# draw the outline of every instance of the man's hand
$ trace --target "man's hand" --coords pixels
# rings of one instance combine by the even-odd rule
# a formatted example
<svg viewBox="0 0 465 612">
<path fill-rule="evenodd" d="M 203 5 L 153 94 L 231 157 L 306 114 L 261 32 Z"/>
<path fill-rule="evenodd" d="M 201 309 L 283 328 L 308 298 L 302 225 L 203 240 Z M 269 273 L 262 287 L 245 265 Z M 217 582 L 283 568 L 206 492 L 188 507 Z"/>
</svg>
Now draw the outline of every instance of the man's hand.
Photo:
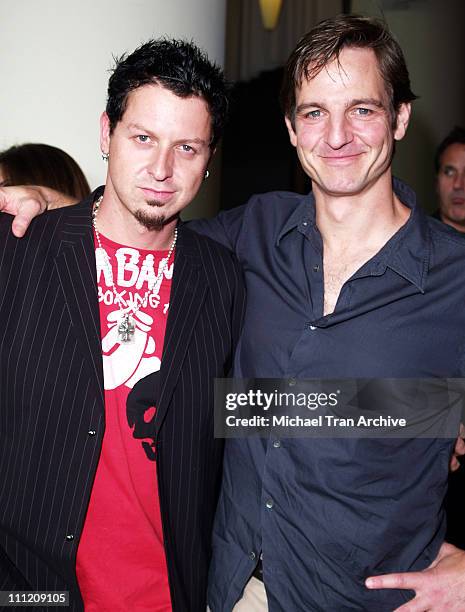
<svg viewBox="0 0 465 612">
<path fill-rule="evenodd" d="M 463 612 L 465 608 L 465 552 L 445 542 L 440 549 L 438 555 L 429 568 L 419 572 L 402 573 L 382 575 L 368 578 L 365 583 L 368 588 L 373 589 L 388 588 L 414 590 L 416 594 L 415 598 L 398 608 L 394 612 Z"/>
<path fill-rule="evenodd" d="M 15 236 L 22 237 L 25 233 L 33 218 L 47 210 L 53 208 L 70 205 L 76 203 L 76 199 L 70 197 L 45 187 L 39 186 L 16 186 L 12 187 L 4 187 L 0 188 L 0 212 L 7 212 L 15 217 L 12 224 L 12 231 Z"/>
<path fill-rule="evenodd" d="M 459 436 L 456 441 L 454 452 L 451 458 L 450 465 L 450 471 L 456 471 L 460 466 L 459 457 L 465 455 L 465 427 L 461 422 Z"/>
</svg>

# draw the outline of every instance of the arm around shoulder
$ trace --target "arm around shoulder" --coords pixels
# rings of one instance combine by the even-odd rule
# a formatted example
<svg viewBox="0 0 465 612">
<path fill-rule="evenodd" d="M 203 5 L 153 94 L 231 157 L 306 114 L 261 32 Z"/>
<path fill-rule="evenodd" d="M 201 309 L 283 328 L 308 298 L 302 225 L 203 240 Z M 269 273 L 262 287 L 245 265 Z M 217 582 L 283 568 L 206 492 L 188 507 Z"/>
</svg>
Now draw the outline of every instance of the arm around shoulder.
<svg viewBox="0 0 465 612">
<path fill-rule="evenodd" d="M 247 205 L 243 205 L 232 209 L 221 212 L 211 219 L 198 219 L 189 221 L 189 228 L 200 234 L 207 236 L 231 250 L 237 253 L 239 240 L 243 230 L 244 218 L 246 213 Z"/>
<path fill-rule="evenodd" d="M 40 186 L 14 186 L 0 188 L 0 212 L 6 212 L 14 217 L 12 227 L 13 234 L 17 237 L 23 237 L 33 218 L 43 213 L 48 209 L 58 208 L 71 205 L 76 203 L 76 199 L 49 188 Z"/>
</svg>

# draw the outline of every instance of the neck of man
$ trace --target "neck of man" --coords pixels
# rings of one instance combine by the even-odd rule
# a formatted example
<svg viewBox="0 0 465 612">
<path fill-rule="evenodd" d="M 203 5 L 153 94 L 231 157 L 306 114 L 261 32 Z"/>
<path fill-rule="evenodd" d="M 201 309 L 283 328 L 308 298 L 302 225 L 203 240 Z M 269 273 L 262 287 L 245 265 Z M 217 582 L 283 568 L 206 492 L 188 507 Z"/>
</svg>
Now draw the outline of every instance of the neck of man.
<svg viewBox="0 0 465 612">
<path fill-rule="evenodd" d="M 99 233 L 114 242 L 123 245 L 146 250 L 169 250 L 173 241 L 175 228 L 178 221 L 178 216 L 169 219 L 162 227 L 155 229 L 149 229 L 144 226 L 131 214 L 127 210 L 114 206 L 110 201 L 110 197 L 105 198 L 105 193 L 100 204 L 96 219 L 96 226 Z"/>
<path fill-rule="evenodd" d="M 455 221 L 446 217 L 440 212 L 440 218 L 442 222 L 451 226 L 458 231 L 462 233 L 465 233 L 465 221 L 461 222 Z"/>
<path fill-rule="evenodd" d="M 324 249 L 334 254 L 343 256 L 348 253 L 367 252 L 367 260 L 374 254 L 380 250 L 384 245 L 408 219 L 410 215 L 410 209 L 399 201 L 392 189 L 392 178 L 390 171 L 385 173 L 374 183 L 361 192 L 347 196 L 333 195 L 323 192 L 315 183 L 314 188 L 316 207 L 316 222 L 323 239 Z"/>
</svg>

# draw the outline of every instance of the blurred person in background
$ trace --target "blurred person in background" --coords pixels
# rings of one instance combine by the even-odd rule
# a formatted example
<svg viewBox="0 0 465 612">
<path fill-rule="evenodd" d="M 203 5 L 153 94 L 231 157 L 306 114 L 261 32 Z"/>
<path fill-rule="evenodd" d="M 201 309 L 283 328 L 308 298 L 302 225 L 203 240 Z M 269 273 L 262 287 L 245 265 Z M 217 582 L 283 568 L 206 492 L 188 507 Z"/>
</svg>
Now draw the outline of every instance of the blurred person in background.
<svg viewBox="0 0 465 612">
<path fill-rule="evenodd" d="M 441 142 L 436 150 L 435 159 L 436 182 L 439 206 L 432 216 L 451 226 L 460 232 L 465 233 L 465 129 L 457 125 Z M 461 548 L 465 548 L 465 522 L 463 516 L 463 493 L 465 481 L 465 472 L 463 468 L 455 473 L 450 475 L 448 492 L 445 503 L 447 512 L 447 541 Z"/>
<path fill-rule="evenodd" d="M 91 190 L 83 172 L 75 160 L 63 150 L 50 145 L 39 143 L 28 143 L 20 145 L 13 146 L 0 153 L 0 187 L 25 185 L 34 186 L 47 201 L 52 209 L 57 191 L 60 195 L 59 200 L 56 204 L 63 205 L 68 205 L 76 203 L 88 196 Z"/>
<path fill-rule="evenodd" d="M 465 131 L 463 127 L 456 126 L 445 138 L 440 144 L 436 152 L 435 159 L 436 181 L 439 207 L 433 216 L 461 232 L 465 232 Z"/>
</svg>

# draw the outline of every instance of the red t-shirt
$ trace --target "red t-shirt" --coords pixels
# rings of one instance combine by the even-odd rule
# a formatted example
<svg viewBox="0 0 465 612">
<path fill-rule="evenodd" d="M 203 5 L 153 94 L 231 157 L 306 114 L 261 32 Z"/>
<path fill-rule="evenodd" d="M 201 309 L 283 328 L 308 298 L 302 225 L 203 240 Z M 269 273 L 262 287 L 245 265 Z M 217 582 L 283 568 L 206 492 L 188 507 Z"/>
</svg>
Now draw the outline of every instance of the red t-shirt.
<svg viewBox="0 0 465 612">
<path fill-rule="evenodd" d="M 118 341 L 119 306 L 115 301 L 104 253 L 96 243 L 96 258 L 105 390 L 105 431 L 101 453 L 77 555 L 76 572 L 86 611 L 137 611 L 166 612 L 171 610 L 171 605 L 159 503 L 153 431 L 154 406 L 145 406 L 135 411 L 126 400 L 132 389 L 136 393 L 138 382 L 160 369 L 162 351 L 168 313 L 174 253 L 162 277 L 160 286 L 151 291 L 160 269 L 165 262 L 168 251 L 148 251 L 120 245 L 100 236 L 103 249 L 109 255 L 116 289 L 130 308 L 138 299 L 143 305 L 134 316 L 135 332 L 130 344 Z"/>
</svg>

